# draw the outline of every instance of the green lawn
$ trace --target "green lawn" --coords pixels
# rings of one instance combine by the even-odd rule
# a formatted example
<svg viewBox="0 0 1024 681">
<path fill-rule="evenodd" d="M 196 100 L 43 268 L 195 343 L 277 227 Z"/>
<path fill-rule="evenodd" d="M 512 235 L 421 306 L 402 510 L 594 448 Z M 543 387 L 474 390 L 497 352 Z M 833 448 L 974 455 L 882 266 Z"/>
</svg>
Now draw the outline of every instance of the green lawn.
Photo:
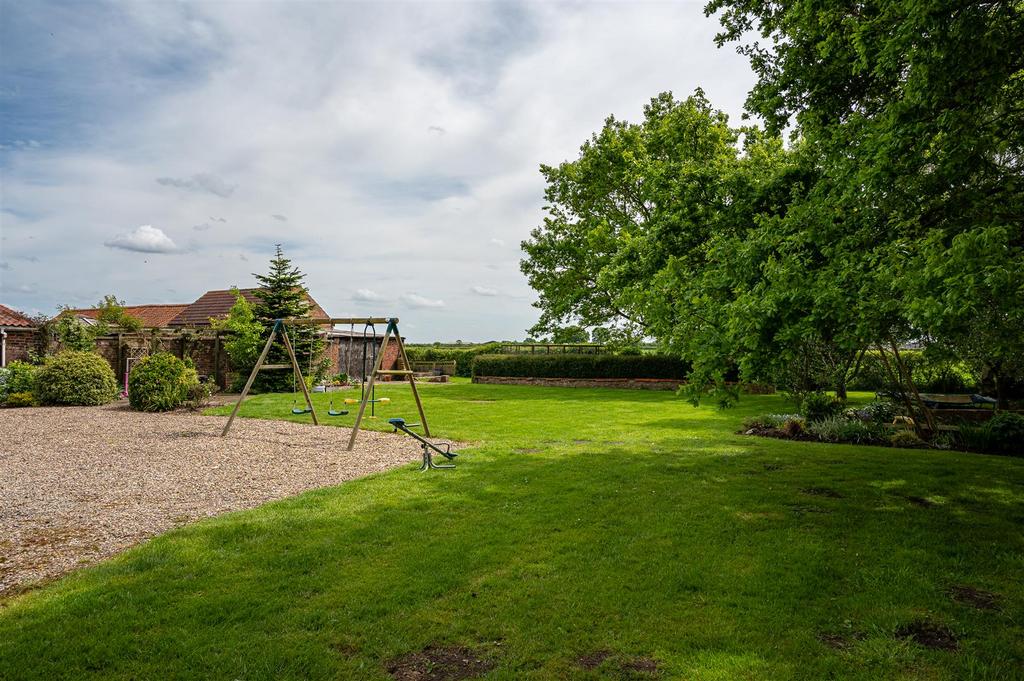
<svg viewBox="0 0 1024 681">
<path fill-rule="evenodd" d="M 460 454 L 457 470 L 419 474 L 413 466 L 177 529 L 120 557 L 10 601 L 0 609 L 0 679 L 73 677 L 274 679 L 289 678 L 387 679 L 386 661 L 434 645 L 463 645 L 494 661 L 491 679 L 641 678 L 722 679 L 1020 679 L 1024 656 L 1024 460 L 943 452 L 787 442 L 735 435 L 743 415 L 787 409 L 781 397 L 745 397 L 734 410 L 696 409 L 670 393 L 456 385 L 422 387 L 434 434 L 477 443 Z M 958 651 L 932 650 L 895 635 L 916 619 L 947 626 L 959 638 Z M 369 426 L 383 430 L 390 415 L 417 421 L 406 386 L 386 386 L 379 392 L 394 399 Z M 291 419 L 291 396 L 257 396 L 243 407 L 242 415 Z M 998 610 L 982 610 L 953 600 L 946 591 L 957 584 L 997 593 Z M 594 669 L 582 669 L 578 659 L 602 650 L 610 654 Z M 657 661 L 656 674 L 628 668 L 639 659 Z M 325 446 L 345 446 L 325 428 Z M 352 415 L 326 421 L 350 426 Z"/>
</svg>

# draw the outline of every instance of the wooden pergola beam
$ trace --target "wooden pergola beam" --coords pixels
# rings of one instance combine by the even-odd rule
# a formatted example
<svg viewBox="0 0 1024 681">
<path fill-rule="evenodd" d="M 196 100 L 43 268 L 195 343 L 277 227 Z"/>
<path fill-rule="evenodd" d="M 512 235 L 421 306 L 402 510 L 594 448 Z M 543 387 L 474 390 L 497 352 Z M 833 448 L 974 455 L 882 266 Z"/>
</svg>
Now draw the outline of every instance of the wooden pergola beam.
<svg viewBox="0 0 1024 681">
<path fill-rule="evenodd" d="M 373 317 L 369 318 L 294 318 L 281 320 L 284 325 L 296 325 L 311 324 L 315 325 L 332 324 L 386 324 L 393 321 L 397 323 L 399 318 L 392 318 Z"/>
</svg>

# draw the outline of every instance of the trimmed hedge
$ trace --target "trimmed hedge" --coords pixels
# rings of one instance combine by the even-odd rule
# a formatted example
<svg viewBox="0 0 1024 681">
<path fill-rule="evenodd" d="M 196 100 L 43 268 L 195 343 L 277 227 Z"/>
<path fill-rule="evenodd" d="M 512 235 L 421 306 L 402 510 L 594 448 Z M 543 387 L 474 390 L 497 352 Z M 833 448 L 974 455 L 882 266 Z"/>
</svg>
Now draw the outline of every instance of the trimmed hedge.
<svg viewBox="0 0 1024 681">
<path fill-rule="evenodd" d="M 166 411 L 180 407 L 190 396 L 194 387 L 199 383 L 196 371 L 179 358 L 167 352 L 159 352 L 144 358 L 134 366 L 129 376 L 128 387 L 129 404 L 134 409 L 147 412 Z"/>
<path fill-rule="evenodd" d="M 553 354 L 549 355 L 514 354 L 510 355 L 480 355 L 474 359 L 472 367 L 473 376 L 545 378 L 572 378 L 665 379 L 684 380 L 691 369 L 690 363 L 679 358 L 661 355 L 615 355 Z"/>
<path fill-rule="evenodd" d="M 44 405 L 70 405 L 89 406 L 107 404 L 117 397 L 119 389 L 114 373 L 107 361 L 94 352 L 84 351 L 64 351 L 47 359 L 36 375 L 34 382 L 34 393 L 37 401 Z"/>
<path fill-rule="evenodd" d="M 421 361 L 426 362 L 433 362 L 456 361 L 456 366 L 455 376 L 470 377 L 472 373 L 473 360 L 480 355 L 494 353 L 500 349 L 501 343 L 491 343 L 482 345 L 470 346 L 463 348 L 440 348 L 416 346 L 407 347 L 407 354 L 411 362 Z"/>
</svg>

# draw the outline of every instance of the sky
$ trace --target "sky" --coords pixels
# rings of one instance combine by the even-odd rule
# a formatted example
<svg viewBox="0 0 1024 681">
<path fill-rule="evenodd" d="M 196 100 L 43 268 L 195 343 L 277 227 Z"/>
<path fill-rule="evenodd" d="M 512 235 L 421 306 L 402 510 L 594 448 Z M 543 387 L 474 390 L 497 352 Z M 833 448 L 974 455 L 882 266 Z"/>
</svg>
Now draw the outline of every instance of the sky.
<svg viewBox="0 0 1024 681">
<path fill-rule="evenodd" d="M 54 313 L 59 305 L 90 306 L 110 292 L 129 304 L 189 303 L 208 289 L 254 286 L 253 272 L 264 272 L 277 242 L 306 275 L 311 294 L 332 316 L 400 316 L 402 332 L 413 342 L 523 339 L 538 316 L 534 293 L 519 270 L 520 242 L 543 222 L 544 184 L 538 166 L 576 159 L 580 146 L 609 116 L 638 121 L 645 103 L 664 90 L 683 98 L 699 87 L 737 123 L 754 74 L 732 46 L 715 47 L 716 19 L 703 16 L 703 2 L 617 3 L 67 2 L 0 1 L 0 303 L 33 314 Z"/>
</svg>

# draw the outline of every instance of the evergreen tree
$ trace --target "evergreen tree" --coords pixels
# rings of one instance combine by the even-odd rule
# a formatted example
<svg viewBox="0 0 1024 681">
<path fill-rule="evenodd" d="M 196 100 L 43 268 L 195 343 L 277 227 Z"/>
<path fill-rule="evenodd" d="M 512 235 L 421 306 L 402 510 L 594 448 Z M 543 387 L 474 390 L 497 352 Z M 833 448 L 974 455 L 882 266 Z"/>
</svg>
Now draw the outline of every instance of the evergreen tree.
<svg viewBox="0 0 1024 681">
<path fill-rule="evenodd" d="M 284 256 L 280 243 L 278 244 L 267 275 L 253 274 L 261 287 L 255 293 L 257 300 L 254 310 L 257 319 L 265 329 L 262 336 L 264 343 L 276 319 L 302 318 L 309 316 L 310 310 L 308 291 L 304 284 L 305 275 Z M 324 356 L 325 343 L 319 326 L 288 326 L 287 331 L 303 374 L 315 381 L 322 379 L 330 363 Z M 292 372 L 281 370 L 260 373 L 254 384 L 255 389 L 265 392 L 285 392 L 300 388 L 294 384 Z M 291 364 L 283 342 L 274 342 L 266 363 L 275 364 Z"/>
</svg>

